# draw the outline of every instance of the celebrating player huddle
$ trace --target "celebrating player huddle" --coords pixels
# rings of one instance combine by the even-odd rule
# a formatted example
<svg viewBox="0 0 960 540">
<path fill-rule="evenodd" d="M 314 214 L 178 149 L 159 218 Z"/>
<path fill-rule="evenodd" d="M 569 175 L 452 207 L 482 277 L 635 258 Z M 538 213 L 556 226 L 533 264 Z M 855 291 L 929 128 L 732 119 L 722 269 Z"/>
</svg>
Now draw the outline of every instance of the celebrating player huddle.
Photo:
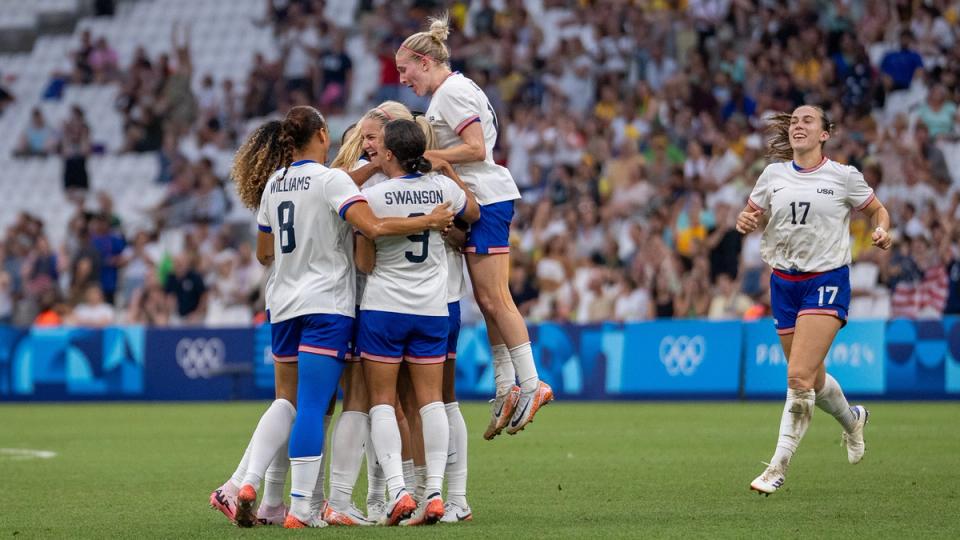
<svg viewBox="0 0 960 540">
<path fill-rule="evenodd" d="M 464 254 L 494 353 L 497 390 L 485 438 L 491 439 L 506 428 L 512 435 L 524 429 L 553 397 L 551 388 L 538 378 L 526 327 L 507 290 L 509 230 L 518 191 L 509 171 L 491 160 L 498 129 L 494 112 L 483 92 L 467 78 L 449 71 L 446 18 L 432 21 L 430 31 L 411 35 L 396 54 L 401 80 L 420 95 L 433 95 L 427 115 L 417 119 L 401 104 L 389 101 L 368 112 L 349 134 L 331 168 L 324 167 L 331 141 L 322 113 L 311 107 L 293 107 L 283 121 L 266 122 L 239 149 L 232 173 L 244 204 L 258 211 L 257 259 L 272 270 L 265 290 L 275 363 L 276 399 L 261 418 L 235 474 L 211 495 L 210 503 L 238 525 L 283 524 L 287 529 L 339 525 L 419 525 L 473 519 L 466 497 L 467 458 L 466 427 L 455 398 L 454 379 Z M 350 501 L 365 449 L 370 480 L 366 515 Z M 344 411 L 333 433 L 330 452 L 323 452 L 327 428 L 340 382 L 344 388 Z M 287 469 L 291 470 L 290 509 L 281 502 Z M 328 454 L 330 458 L 330 499 L 323 493 Z M 446 505 L 441 496 L 445 474 L 448 482 Z"/>
</svg>

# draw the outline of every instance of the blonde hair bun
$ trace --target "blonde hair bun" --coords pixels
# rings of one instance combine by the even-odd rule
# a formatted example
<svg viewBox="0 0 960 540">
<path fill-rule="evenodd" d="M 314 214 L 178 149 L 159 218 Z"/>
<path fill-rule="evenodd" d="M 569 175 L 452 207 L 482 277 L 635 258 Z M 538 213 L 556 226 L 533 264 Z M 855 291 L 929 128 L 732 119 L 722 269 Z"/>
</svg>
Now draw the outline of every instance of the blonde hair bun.
<svg viewBox="0 0 960 540">
<path fill-rule="evenodd" d="M 428 19 L 430 21 L 429 32 L 431 37 L 440 43 L 444 43 L 448 39 L 450 31 L 449 22 L 449 13 L 445 13 L 437 18 L 432 17 Z"/>
</svg>

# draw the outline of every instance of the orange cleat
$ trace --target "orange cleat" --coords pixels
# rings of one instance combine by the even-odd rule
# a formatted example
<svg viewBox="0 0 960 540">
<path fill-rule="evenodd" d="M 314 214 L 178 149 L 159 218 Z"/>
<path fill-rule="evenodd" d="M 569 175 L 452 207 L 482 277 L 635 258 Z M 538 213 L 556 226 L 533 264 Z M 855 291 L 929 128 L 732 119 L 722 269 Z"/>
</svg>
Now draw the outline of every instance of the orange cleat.
<svg viewBox="0 0 960 540">
<path fill-rule="evenodd" d="M 439 493 L 435 493 L 426 500 L 424 504 L 420 505 L 410 518 L 400 522 L 400 526 L 412 526 L 431 525 L 436 523 L 444 517 L 445 511 L 443 502 Z"/>
<path fill-rule="evenodd" d="M 314 514 L 313 516 L 305 520 L 301 520 L 292 513 L 288 513 L 282 526 L 286 529 L 320 528 L 328 526 L 328 525 L 318 514 Z"/>
<path fill-rule="evenodd" d="M 491 401 L 492 405 L 491 412 L 491 420 L 483 436 L 487 440 L 491 440 L 501 433 L 501 432 L 509 423 L 520 397 L 520 388 L 514 385 L 511 390 L 506 394 L 497 396 Z"/>
<path fill-rule="evenodd" d="M 417 509 L 417 505 L 412 496 L 404 489 L 397 496 L 392 503 L 388 506 L 384 517 L 380 520 L 379 525 L 396 526 L 403 520 L 407 518 Z"/>
<path fill-rule="evenodd" d="M 519 401 L 517 403 L 516 409 L 510 421 L 507 430 L 507 434 L 514 435 L 523 430 L 527 424 L 532 423 L 535 415 L 540 408 L 553 401 L 554 395 L 551 387 L 542 381 L 540 381 L 537 388 L 531 392 L 521 392 Z"/>
<path fill-rule="evenodd" d="M 256 489 L 251 484 L 245 484 L 241 487 L 237 496 L 236 509 L 234 520 L 237 526 L 245 528 L 253 527 L 257 522 L 255 509 L 257 497 Z"/>
<path fill-rule="evenodd" d="M 373 525 L 373 522 L 367 520 L 363 513 L 353 505 L 346 511 L 338 511 L 328 504 L 323 511 L 323 520 L 330 525 L 345 526 L 366 526 Z"/>
</svg>

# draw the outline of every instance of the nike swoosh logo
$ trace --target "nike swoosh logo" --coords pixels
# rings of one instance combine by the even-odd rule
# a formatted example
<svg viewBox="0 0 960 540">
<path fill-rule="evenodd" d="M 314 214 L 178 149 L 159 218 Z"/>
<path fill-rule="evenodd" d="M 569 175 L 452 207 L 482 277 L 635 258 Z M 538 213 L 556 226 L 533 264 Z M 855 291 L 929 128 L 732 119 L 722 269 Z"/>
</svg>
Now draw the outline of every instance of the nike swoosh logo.
<svg viewBox="0 0 960 540">
<path fill-rule="evenodd" d="M 471 515 L 471 513 L 467 512 L 469 513 L 457 513 L 455 514 L 458 521 L 462 521 Z"/>
<path fill-rule="evenodd" d="M 500 417 L 502 414 L 503 409 L 506 401 L 506 399 L 505 398 L 502 402 L 501 400 L 500 406 L 498 410 L 495 414 L 496 417 Z"/>
<path fill-rule="evenodd" d="M 773 193 L 776 193 L 781 190 L 785 188 L 782 187 L 781 188 L 777 188 L 773 189 Z"/>
<path fill-rule="evenodd" d="M 517 420 L 512 422 L 511 423 L 511 427 L 515 427 L 519 424 L 523 417 L 531 402 L 532 401 L 528 400 L 525 405 L 524 407 L 517 416 Z"/>
</svg>

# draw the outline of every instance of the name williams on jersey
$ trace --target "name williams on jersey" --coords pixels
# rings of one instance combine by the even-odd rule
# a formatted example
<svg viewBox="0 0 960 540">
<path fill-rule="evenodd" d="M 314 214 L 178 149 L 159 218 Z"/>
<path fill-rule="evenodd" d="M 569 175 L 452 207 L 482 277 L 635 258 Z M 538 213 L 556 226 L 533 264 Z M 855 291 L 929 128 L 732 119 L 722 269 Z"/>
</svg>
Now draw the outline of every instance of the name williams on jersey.
<svg viewBox="0 0 960 540">
<path fill-rule="evenodd" d="M 310 176 L 304 176 L 302 177 L 286 177 L 276 180 L 271 186 L 271 194 L 282 192 L 290 192 L 306 190 L 310 188 Z"/>
</svg>

